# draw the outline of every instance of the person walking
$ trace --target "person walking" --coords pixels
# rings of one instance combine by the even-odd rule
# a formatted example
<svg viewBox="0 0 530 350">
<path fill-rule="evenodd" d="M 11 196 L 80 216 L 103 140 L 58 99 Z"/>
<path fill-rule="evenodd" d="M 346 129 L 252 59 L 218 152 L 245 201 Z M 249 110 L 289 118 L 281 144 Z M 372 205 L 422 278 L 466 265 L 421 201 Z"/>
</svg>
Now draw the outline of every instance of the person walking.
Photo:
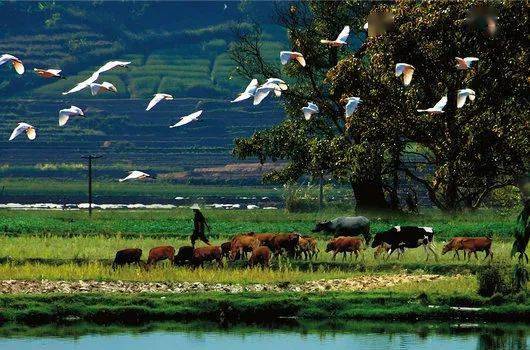
<svg viewBox="0 0 530 350">
<path fill-rule="evenodd" d="M 195 242 L 199 239 L 208 245 L 210 245 L 209 241 L 205 234 L 205 230 L 207 227 L 209 234 L 211 231 L 210 227 L 206 219 L 202 213 L 201 214 L 200 208 L 198 204 L 193 204 L 190 208 L 194 213 L 194 229 L 192 234 L 190 238 L 192 246 L 195 247 Z"/>
</svg>

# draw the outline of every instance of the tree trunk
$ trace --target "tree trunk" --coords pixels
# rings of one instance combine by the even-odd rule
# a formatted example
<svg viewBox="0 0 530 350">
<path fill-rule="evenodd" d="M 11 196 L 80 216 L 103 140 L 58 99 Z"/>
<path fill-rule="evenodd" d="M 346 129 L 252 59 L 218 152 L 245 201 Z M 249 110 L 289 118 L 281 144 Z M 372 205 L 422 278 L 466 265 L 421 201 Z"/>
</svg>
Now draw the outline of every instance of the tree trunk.
<svg viewBox="0 0 530 350">
<path fill-rule="evenodd" d="M 374 180 L 368 181 L 351 182 L 351 184 L 356 202 L 356 210 L 359 211 L 384 210 L 389 210 L 389 206 L 385 198 L 382 183 L 382 181 L 378 180 Z"/>
</svg>

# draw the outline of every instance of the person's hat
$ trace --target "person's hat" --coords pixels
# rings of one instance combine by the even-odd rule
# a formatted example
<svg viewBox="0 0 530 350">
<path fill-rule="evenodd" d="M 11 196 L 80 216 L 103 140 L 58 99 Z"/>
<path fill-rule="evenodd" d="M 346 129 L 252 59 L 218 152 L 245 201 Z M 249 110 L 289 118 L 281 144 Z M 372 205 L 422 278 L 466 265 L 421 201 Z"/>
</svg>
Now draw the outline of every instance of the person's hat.
<svg viewBox="0 0 530 350">
<path fill-rule="evenodd" d="M 190 209 L 195 210 L 200 210 L 200 206 L 196 203 L 194 204 L 190 207 Z"/>
</svg>

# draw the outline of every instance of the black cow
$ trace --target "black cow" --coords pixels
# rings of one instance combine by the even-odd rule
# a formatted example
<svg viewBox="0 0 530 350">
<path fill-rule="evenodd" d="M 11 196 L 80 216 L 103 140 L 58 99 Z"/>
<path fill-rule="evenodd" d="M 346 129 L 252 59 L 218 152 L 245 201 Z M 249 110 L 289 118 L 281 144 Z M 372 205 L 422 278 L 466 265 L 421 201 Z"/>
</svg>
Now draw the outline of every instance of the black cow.
<svg viewBox="0 0 530 350">
<path fill-rule="evenodd" d="M 113 260 L 112 268 L 115 269 L 120 266 L 135 264 L 140 265 L 141 261 L 142 250 L 138 248 L 130 248 L 121 250 L 116 253 L 114 261 Z"/>
<path fill-rule="evenodd" d="M 194 248 L 191 246 L 183 246 L 179 248 L 178 252 L 175 256 L 173 263 L 176 266 L 182 266 L 188 264 L 190 264 L 193 257 Z"/>
<path fill-rule="evenodd" d="M 375 234 L 372 244 L 373 249 L 384 243 L 390 244 L 390 248 L 388 258 L 394 251 L 398 250 L 398 254 L 403 252 L 405 248 L 415 248 L 423 246 L 428 258 L 429 258 L 429 251 L 433 253 L 436 261 L 439 259 L 433 247 L 433 241 L 434 235 L 432 227 L 401 226 L 396 226 L 389 230 L 381 232 Z"/>
<path fill-rule="evenodd" d="M 332 233 L 335 237 L 340 236 L 358 236 L 362 235 L 367 243 L 370 241 L 370 223 L 369 219 L 363 216 L 357 216 L 355 217 L 338 217 L 332 220 L 317 223 L 315 227 L 311 232 L 318 232 L 323 231 L 328 233 Z"/>
</svg>

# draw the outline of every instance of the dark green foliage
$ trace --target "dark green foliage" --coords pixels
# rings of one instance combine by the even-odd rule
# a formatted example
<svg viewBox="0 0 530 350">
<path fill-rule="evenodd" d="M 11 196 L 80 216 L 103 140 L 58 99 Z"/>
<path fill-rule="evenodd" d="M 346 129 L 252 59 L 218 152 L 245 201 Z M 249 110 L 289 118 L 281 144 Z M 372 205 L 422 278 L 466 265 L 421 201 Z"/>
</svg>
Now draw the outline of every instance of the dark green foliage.
<svg viewBox="0 0 530 350">
<path fill-rule="evenodd" d="M 509 292 L 509 281 L 507 281 L 507 275 L 505 269 L 497 265 L 489 265 L 484 267 L 477 272 L 478 294 L 485 297 L 490 297 L 497 293 L 501 294 Z"/>
<path fill-rule="evenodd" d="M 470 296 L 464 296 L 458 301 L 442 296 L 434 296 L 431 301 L 438 307 L 432 308 L 410 299 L 408 295 L 369 293 L 328 293 L 324 294 L 274 293 L 253 293 L 231 294 L 210 293 L 194 294 L 166 294 L 162 300 L 160 294 L 142 295 L 125 295 L 93 294 L 32 296 L 10 295 L 0 295 L 0 317 L 5 322 L 16 322 L 34 325 L 65 321 L 69 318 L 76 318 L 81 321 L 109 324 L 141 324 L 154 321 L 173 320 L 198 320 L 240 322 L 270 322 L 282 317 L 296 317 L 302 320 L 357 320 L 362 319 L 387 320 L 450 319 L 454 317 L 464 317 L 477 320 L 509 320 L 512 316 L 521 321 L 530 319 L 530 307 L 525 304 L 514 304 L 512 300 L 504 298 L 502 302 Z M 480 311 L 471 312 L 450 310 L 448 306 L 463 306 L 463 304 L 483 307 Z M 21 303 L 27 307 L 21 308 Z"/>
</svg>

